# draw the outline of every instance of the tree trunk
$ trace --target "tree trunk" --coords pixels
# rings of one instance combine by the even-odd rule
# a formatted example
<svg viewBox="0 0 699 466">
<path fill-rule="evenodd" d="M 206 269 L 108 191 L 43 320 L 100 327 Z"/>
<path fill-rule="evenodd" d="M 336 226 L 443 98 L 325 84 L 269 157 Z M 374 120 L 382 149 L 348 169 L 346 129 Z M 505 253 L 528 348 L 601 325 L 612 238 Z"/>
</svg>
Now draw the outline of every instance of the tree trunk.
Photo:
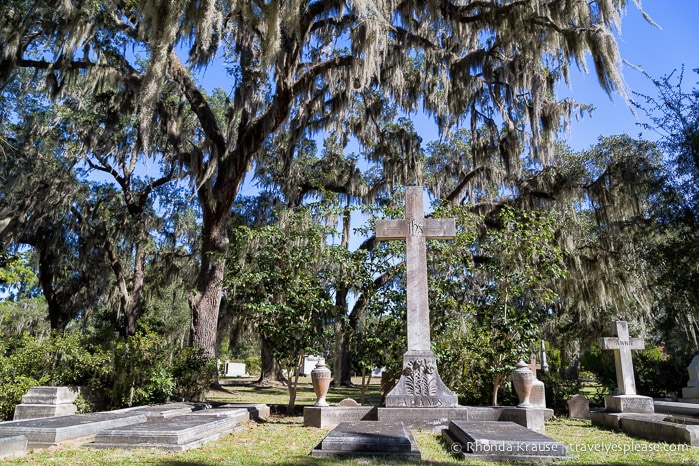
<svg viewBox="0 0 699 466">
<path fill-rule="evenodd" d="M 126 322 L 125 329 L 127 335 L 134 335 L 136 332 L 138 319 L 142 312 L 141 308 L 143 295 L 145 260 L 145 249 L 141 242 L 137 242 L 136 247 L 132 292 L 127 298 L 124 310 Z"/>
<path fill-rule="evenodd" d="M 287 407 L 287 416 L 294 416 L 294 410 L 298 387 L 298 382 L 304 358 L 305 354 L 305 350 L 301 350 L 297 359 L 295 368 L 291 364 L 288 368 L 289 384 L 288 382 L 289 399 L 289 403 Z M 292 379 L 292 371 L 294 375 Z"/>
<path fill-rule="evenodd" d="M 336 384 L 342 386 L 354 386 L 351 379 L 352 375 L 351 341 L 356 329 L 356 322 L 352 325 L 347 325 L 347 321 L 345 317 L 348 308 L 347 299 L 349 291 L 347 284 L 343 283 L 338 283 L 336 294 L 336 307 L 337 311 L 335 328 L 336 342 L 336 359 L 335 376 Z M 351 230 L 351 211 L 348 205 L 346 206 L 343 213 L 343 228 L 341 245 L 344 248 L 348 250 Z"/>
<path fill-rule="evenodd" d="M 492 406 L 498 406 L 498 393 L 499 389 L 503 382 L 505 377 L 501 375 L 497 374 L 499 375 L 495 375 L 493 383 L 493 389 L 491 401 Z"/>
<path fill-rule="evenodd" d="M 354 385 L 351 379 L 352 375 L 352 357 L 350 339 L 355 331 L 350 327 L 343 335 L 341 349 L 341 370 L 340 385 L 349 387 L 353 387 Z"/>
<path fill-rule="evenodd" d="M 259 385 L 270 385 L 277 382 L 286 383 L 286 381 L 282 373 L 282 369 L 274 357 L 273 357 L 271 345 L 268 340 L 261 336 L 261 367 L 260 376 L 256 383 Z"/>
<path fill-rule="evenodd" d="M 192 314 L 190 341 L 192 346 L 203 349 L 204 353 L 212 361 L 216 355 L 217 329 L 219 310 L 222 297 L 228 239 L 227 225 L 229 216 L 228 210 L 209 210 L 205 208 L 202 229 L 201 267 L 197 279 L 196 291 L 189 299 L 189 303 Z"/>
<path fill-rule="evenodd" d="M 366 399 L 366 395 L 370 382 L 371 384 L 372 374 L 371 370 L 364 368 L 362 370 L 362 381 L 360 397 L 359 404 L 364 406 Z"/>
<path fill-rule="evenodd" d="M 53 277 L 52 266 L 53 258 L 48 245 L 48 240 L 39 246 L 39 270 L 38 277 L 48 308 L 50 325 L 52 330 L 63 330 L 67 326 L 68 320 L 57 297 L 53 287 Z"/>
</svg>

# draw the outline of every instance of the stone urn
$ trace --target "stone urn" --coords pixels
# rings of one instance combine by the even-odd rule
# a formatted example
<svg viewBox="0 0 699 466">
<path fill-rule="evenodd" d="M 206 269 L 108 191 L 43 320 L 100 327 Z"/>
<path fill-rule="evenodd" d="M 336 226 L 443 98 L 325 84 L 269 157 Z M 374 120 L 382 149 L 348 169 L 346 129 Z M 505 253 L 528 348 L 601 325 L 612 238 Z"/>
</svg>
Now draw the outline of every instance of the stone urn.
<svg viewBox="0 0 699 466">
<path fill-rule="evenodd" d="M 517 364 L 515 369 L 512 373 L 511 377 L 514 388 L 519 398 L 520 403 L 516 406 L 523 408 L 530 407 L 530 397 L 534 376 L 531 370 L 523 360 L 520 360 Z"/>
<path fill-rule="evenodd" d="M 324 358 L 320 358 L 315 367 L 311 372 L 311 379 L 317 401 L 315 402 L 315 406 L 323 407 L 328 406 L 326 398 L 332 378 L 331 375 L 331 371 L 326 367 Z"/>
</svg>

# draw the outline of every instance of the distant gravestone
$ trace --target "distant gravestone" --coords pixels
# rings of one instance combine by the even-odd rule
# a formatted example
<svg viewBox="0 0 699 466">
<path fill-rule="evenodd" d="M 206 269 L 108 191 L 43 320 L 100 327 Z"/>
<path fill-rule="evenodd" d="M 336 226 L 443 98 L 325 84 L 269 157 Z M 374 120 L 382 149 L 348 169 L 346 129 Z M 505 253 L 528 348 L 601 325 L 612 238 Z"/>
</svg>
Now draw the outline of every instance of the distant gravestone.
<svg viewBox="0 0 699 466">
<path fill-rule="evenodd" d="M 689 376 L 689 380 L 686 387 L 682 388 L 682 394 L 683 398 L 688 399 L 699 399 L 699 355 L 695 355 L 687 368 Z"/>
<path fill-rule="evenodd" d="M 421 186 L 406 187 L 406 209 L 405 220 L 381 220 L 376 222 L 376 241 L 404 240 L 406 245 L 407 291 L 407 349 L 403 359 L 403 370 L 397 384 L 386 396 L 386 407 L 453 407 L 458 405 L 458 398 L 443 383 L 437 371 L 436 357 L 431 350 L 426 251 L 426 239 L 454 239 L 456 232 L 455 219 L 436 219 L 424 217 L 423 190 Z"/>
<path fill-rule="evenodd" d="M 250 375 L 246 371 L 246 363 L 238 363 L 226 361 L 225 366 L 225 377 L 247 377 Z"/>
<path fill-rule="evenodd" d="M 304 358 L 302 366 L 300 375 L 305 376 L 310 376 L 312 371 L 316 366 L 321 358 L 319 356 L 307 355 Z"/>
<path fill-rule="evenodd" d="M 573 419 L 591 420 L 589 401 L 585 396 L 580 394 L 576 394 L 568 400 L 569 417 Z"/>
<path fill-rule="evenodd" d="M 361 405 L 355 400 L 351 398 L 345 398 L 338 403 L 338 406 L 346 407 L 359 406 Z"/>
<path fill-rule="evenodd" d="M 609 396 L 605 397 L 605 407 L 608 412 L 619 412 L 650 413 L 654 412 L 653 402 L 652 398 L 637 395 L 636 391 L 631 350 L 644 349 L 644 343 L 641 338 L 629 338 L 628 325 L 626 321 L 615 321 L 614 326 L 616 337 L 606 337 L 602 339 L 602 348 L 614 351 L 618 391 L 618 395 Z"/>
</svg>

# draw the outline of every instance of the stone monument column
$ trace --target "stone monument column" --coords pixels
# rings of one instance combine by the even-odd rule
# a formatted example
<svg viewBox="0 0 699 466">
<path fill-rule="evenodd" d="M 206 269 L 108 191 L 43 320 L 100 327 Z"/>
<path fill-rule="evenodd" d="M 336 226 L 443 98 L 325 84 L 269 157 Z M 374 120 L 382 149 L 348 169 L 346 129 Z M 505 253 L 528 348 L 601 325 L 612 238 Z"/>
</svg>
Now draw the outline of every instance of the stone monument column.
<svg viewBox="0 0 699 466">
<path fill-rule="evenodd" d="M 390 240 L 406 240 L 407 292 L 407 350 L 403 358 L 403 370 L 398 384 L 386 395 L 386 407 L 452 407 L 458 405 L 458 398 L 443 383 L 437 371 L 436 357 L 431 350 L 426 253 L 426 239 L 454 239 L 456 231 L 454 219 L 433 219 L 424 217 L 423 190 L 421 186 L 406 187 L 406 218 L 401 220 L 381 220 L 376 222 L 376 237 L 377 241 Z"/>
</svg>

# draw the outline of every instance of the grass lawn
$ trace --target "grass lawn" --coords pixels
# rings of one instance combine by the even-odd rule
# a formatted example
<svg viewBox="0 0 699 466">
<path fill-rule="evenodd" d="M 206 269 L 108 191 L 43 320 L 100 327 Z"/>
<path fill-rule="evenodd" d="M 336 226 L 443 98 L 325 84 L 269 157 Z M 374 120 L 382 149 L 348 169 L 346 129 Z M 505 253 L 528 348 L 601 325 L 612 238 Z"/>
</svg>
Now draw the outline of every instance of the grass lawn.
<svg viewBox="0 0 699 466">
<path fill-rule="evenodd" d="M 345 459 L 314 458 L 307 455 L 312 448 L 322 440 L 329 430 L 303 427 L 302 416 L 273 415 L 268 422 L 247 424 L 241 431 L 205 445 L 201 448 L 181 453 L 169 453 L 156 450 L 95 450 L 77 445 L 69 445 L 28 454 L 24 457 L 5 461 L 9 465 L 169 465 L 175 466 L 194 465 L 200 466 L 227 465 L 384 465 L 414 464 L 419 463 L 414 461 L 367 458 Z M 642 464 L 659 466 L 680 464 L 699 465 L 699 448 L 665 444 L 634 439 L 623 434 L 594 428 L 589 422 L 561 419 L 547 423 L 546 434 L 568 446 L 575 459 L 545 463 L 573 465 L 608 464 L 617 466 Z M 284 405 L 289 401 L 285 387 L 258 388 L 253 386 L 250 379 L 227 380 L 226 391 L 212 391 L 208 398 L 213 401 L 266 403 L 275 406 Z M 441 465 L 461 464 L 486 465 L 499 463 L 460 460 L 450 454 L 438 435 L 425 432 L 413 432 L 422 454 L 422 464 Z M 348 397 L 359 399 L 359 388 L 332 388 L 327 399 L 332 404 Z M 308 378 L 302 378 L 297 403 L 301 405 L 311 405 L 315 398 Z M 370 389 L 370 402 L 378 401 L 378 384 L 373 384 Z"/>
</svg>

